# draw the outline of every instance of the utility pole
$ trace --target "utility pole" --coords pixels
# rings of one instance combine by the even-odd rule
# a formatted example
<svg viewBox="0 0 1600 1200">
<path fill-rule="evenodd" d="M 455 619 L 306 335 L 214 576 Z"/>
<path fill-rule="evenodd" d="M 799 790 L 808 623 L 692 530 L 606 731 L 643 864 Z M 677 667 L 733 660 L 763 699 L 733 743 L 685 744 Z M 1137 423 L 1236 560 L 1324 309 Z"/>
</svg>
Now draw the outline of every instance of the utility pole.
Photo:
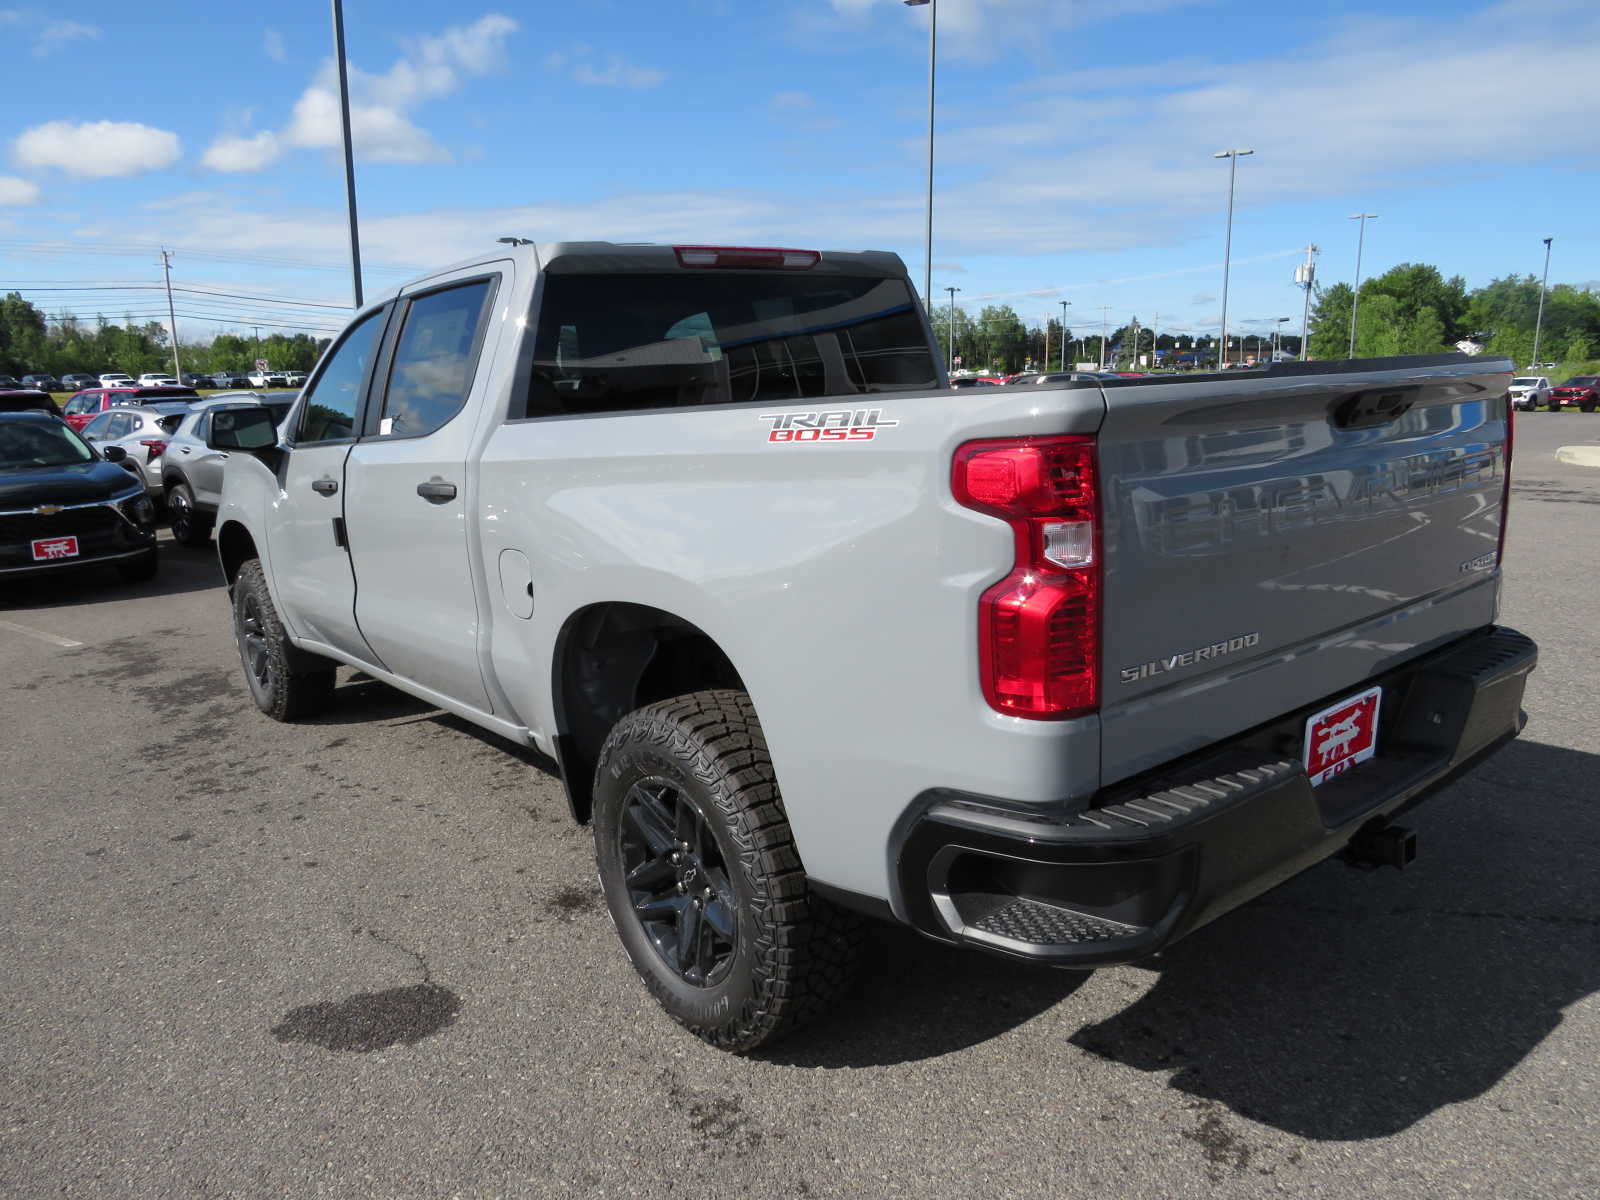
<svg viewBox="0 0 1600 1200">
<path fill-rule="evenodd" d="M 163 247 L 160 251 L 163 265 L 167 300 L 169 311 L 169 330 L 172 342 L 173 369 L 174 377 L 181 381 L 181 369 L 179 357 L 178 338 L 170 279 L 170 269 L 171 255 Z"/>
<path fill-rule="evenodd" d="M 1158 343 L 1158 335 L 1157 331 L 1159 319 L 1159 313 L 1153 313 L 1150 328 L 1152 336 L 1152 349 L 1150 365 L 1153 370 L 1157 363 Z"/>
<path fill-rule="evenodd" d="M 1139 328 L 1136 316 L 1133 316 L 1130 321 L 1130 339 L 1132 347 L 1129 362 L 1129 370 L 1137 369 L 1139 338 Z"/>
<path fill-rule="evenodd" d="M 1540 294 L 1532 363 L 1529 369 L 1536 369 L 1540 363 L 1539 352 L 1542 328 L 1542 317 L 1547 287 L 1550 257 L 1553 238 L 1547 238 L 1542 239 L 1546 249 L 1545 265 Z"/>
<path fill-rule="evenodd" d="M 955 297 L 962 289 L 952 286 L 948 286 L 943 289 L 947 291 L 950 297 L 949 308 L 949 341 L 947 349 L 948 359 L 947 376 L 953 371 L 956 333 L 956 310 Z"/>
<path fill-rule="evenodd" d="M 358 227 L 347 65 L 341 0 L 331 0 L 334 40 L 340 92 L 341 114 L 354 300 L 354 307 L 359 310 L 364 304 Z"/>
<path fill-rule="evenodd" d="M 1308 243 L 1306 250 L 1306 262 L 1296 269 L 1295 282 L 1305 291 L 1304 299 L 1301 343 L 1299 356 L 1301 361 L 1308 361 L 1308 345 L 1309 307 L 1315 281 L 1315 256 L 1320 249 L 1314 244 Z"/>
<path fill-rule="evenodd" d="M 1102 313 L 1102 335 L 1100 353 L 1098 361 L 1099 370 L 1104 370 L 1105 366 L 1109 305 L 1100 306 Z"/>
<path fill-rule="evenodd" d="M 1063 333 L 1061 349 L 1061 363 L 1060 368 L 1061 372 L 1066 372 L 1067 330 L 1066 322 L 1067 318 L 1066 310 L 1071 302 L 1067 300 L 1061 300 L 1060 305 L 1062 312 L 1062 319 Z"/>
<path fill-rule="evenodd" d="M 1050 356 L 1049 352 L 1050 346 L 1050 333 L 1048 324 L 1051 317 L 1047 313 L 1044 323 L 1044 345 L 1042 361 L 1042 369 L 1048 371 Z"/>
<path fill-rule="evenodd" d="M 1364 236 L 1365 224 L 1368 219 L 1375 219 L 1379 214 L 1362 213 L 1350 215 L 1349 219 L 1360 221 L 1360 232 L 1358 240 L 1358 253 L 1356 263 L 1355 283 L 1352 299 L 1352 312 L 1350 324 L 1348 358 L 1353 359 L 1356 344 L 1357 330 L 1357 320 L 1359 301 L 1359 290 L 1361 283 L 1361 266 L 1364 247 Z"/>
</svg>

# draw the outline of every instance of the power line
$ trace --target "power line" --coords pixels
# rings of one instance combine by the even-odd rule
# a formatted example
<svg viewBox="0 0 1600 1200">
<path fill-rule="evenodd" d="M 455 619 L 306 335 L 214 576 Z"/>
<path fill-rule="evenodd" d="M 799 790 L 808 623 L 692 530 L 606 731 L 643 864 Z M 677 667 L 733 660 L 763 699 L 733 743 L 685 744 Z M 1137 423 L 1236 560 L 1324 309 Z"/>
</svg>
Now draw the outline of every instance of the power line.
<svg viewBox="0 0 1600 1200">
<path fill-rule="evenodd" d="M 350 306 L 314 301 L 306 301 L 249 294 L 180 287 L 172 287 L 171 292 L 246 300 L 269 304 L 337 310 L 343 312 L 351 311 Z M 55 292 L 98 293 L 128 291 L 163 291 L 163 285 L 145 284 L 118 284 L 101 287 L 53 286 L 22 287 L 15 290 L 34 292 Z"/>
<path fill-rule="evenodd" d="M 309 333 L 334 334 L 341 330 L 342 326 L 319 326 L 304 324 L 289 324 L 234 317 L 211 317 L 196 313 L 180 312 L 175 315 L 187 320 L 241 328 L 255 326 L 288 329 Z M 72 323 L 99 324 L 96 318 L 84 318 L 75 314 L 41 314 L 45 321 L 56 323 Z M 123 320 L 155 320 L 168 314 L 161 311 L 156 312 L 119 314 Z"/>
</svg>

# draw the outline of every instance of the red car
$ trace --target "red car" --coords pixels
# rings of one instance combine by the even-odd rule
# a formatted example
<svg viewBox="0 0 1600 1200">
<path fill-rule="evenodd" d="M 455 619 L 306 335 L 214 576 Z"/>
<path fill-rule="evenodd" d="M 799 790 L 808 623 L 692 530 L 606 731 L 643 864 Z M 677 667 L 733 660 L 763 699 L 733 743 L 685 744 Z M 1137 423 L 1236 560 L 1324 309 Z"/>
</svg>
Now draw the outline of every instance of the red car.
<svg viewBox="0 0 1600 1200">
<path fill-rule="evenodd" d="M 1587 375 L 1571 378 L 1550 392 L 1550 405 L 1553 410 L 1561 406 L 1576 406 L 1583 412 L 1594 412 L 1600 404 L 1600 376 Z"/>
<path fill-rule="evenodd" d="M 191 388 L 181 387 L 114 387 L 86 389 L 75 394 L 65 404 L 62 414 L 67 423 L 76 431 L 81 431 L 96 415 L 118 405 L 139 404 L 160 400 L 199 400 L 199 394 Z"/>
</svg>

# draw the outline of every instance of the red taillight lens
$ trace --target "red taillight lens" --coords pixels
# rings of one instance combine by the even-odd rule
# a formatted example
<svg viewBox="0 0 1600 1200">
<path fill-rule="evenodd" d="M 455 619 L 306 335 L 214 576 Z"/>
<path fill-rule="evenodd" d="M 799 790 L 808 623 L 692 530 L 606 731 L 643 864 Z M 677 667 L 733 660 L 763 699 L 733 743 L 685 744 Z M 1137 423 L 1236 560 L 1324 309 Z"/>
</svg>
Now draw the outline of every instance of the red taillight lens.
<svg viewBox="0 0 1600 1200">
<path fill-rule="evenodd" d="M 979 606 L 979 659 L 984 695 L 992 707 L 1006 714 L 1037 719 L 1066 719 L 1095 711 L 1099 698 L 1101 568 L 1099 562 L 1098 483 L 1094 438 L 1082 436 L 976 441 L 959 447 L 952 466 L 952 491 L 959 504 L 1007 520 L 1015 536 L 1015 561 L 1009 575 L 983 593 Z"/>
<path fill-rule="evenodd" d="M 167 446 L 167 441 L 158 439 L 141 440 L 140 444 L 147 448 L 147 461 L 153 461 L 163 453 Z"/>
<path fill-rule="evenodd" d="M 695 246 L 675 246 L 674 250 L 680 266 L 706 268 L 776 269 L 800 270 L 812 268 L 820 261 L 820 251 L 777 248 Z"/>
</svg>

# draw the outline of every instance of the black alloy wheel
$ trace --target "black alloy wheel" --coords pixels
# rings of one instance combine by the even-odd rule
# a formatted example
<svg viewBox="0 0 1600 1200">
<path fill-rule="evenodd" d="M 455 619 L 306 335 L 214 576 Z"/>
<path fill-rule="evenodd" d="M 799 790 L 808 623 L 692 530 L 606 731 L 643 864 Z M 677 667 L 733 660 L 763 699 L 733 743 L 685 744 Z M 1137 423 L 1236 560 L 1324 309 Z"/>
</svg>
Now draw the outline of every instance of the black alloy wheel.
<svg viewBox="0 0 1600 1200">
<path fill-rule="evenodd" d="M 189 547 L 204 546 L 210 538 L 209 526 L 196 510 L 193 493 L 187 484 L 180 483 L 172 487 L 167 494 L 167 502 L 170 526 L 175 540 L 180 544 Z"/>
<path fill-rule="evenodd" d="M 622 945 L 649 992 L 678 1023 L 713 1046 L 740 1053 L 758 1049 L 822 1014 L 849 987 L 861 950 L 861 919 L 813 892 L 793 838 L 754 704 L 744 692 L 715 688 L 636 708 L 615 724 L 599 751 L 593 798 L 593 833 L 602 891 Z"/>
<path fill-rule="evenodd" d="M 252 698 L 260 710 L 279 721 L 290 721 L 314 715 L 328 707 L 332 699 L 335 680 L 335 663 L 295 647 L 288 638 L 275 607 L 258 560 L 251 559 L 242 566 L 233 586 L 234 629 L 241 661 Z"/>
<path fill-rule="evenodd" d="M 698 987 L 712 986 L 726 977 L 736 955 L 738 940 L 737 903 L 723 853 L 712 830 L 690 799 L 669 780 L 657 777 L 635 782 L 625 796 L 617 836 L 629 897 L 650 944 L 668 968 L 686 983 Z"/>
</svg>

